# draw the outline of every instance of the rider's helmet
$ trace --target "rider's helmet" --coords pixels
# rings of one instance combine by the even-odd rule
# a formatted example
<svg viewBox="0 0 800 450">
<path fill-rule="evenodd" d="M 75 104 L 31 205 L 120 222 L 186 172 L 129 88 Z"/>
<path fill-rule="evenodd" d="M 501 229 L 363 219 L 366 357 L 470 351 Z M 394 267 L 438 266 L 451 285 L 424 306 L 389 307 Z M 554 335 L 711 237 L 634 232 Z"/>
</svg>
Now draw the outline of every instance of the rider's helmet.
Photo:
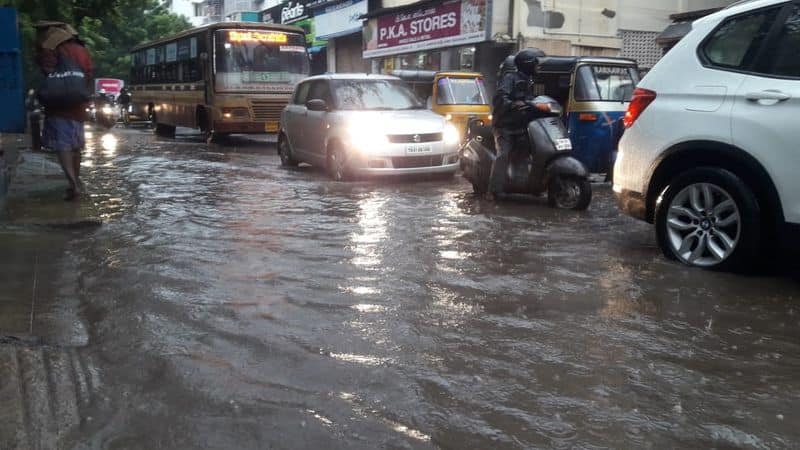
<svg viewBox="0 0 800 450">
<path fill-rule="evenodd" d="M 515 64 L 515 55 L 512 54 L 505 58 L 505 60 L 499 65 L 497 76 L 498 82 L 508 73 L 516 72 L 517 68 Z"/>
<path fill-rule="evenodd" d="M 545 53 L 541 50 L 537 48 L 526 48 L 517 53 L 514 60 L 515 65 L 518 71 L 530 76 L 534 76 L 538 62 L 538 58 L 545 56 Z"/>
</svg>

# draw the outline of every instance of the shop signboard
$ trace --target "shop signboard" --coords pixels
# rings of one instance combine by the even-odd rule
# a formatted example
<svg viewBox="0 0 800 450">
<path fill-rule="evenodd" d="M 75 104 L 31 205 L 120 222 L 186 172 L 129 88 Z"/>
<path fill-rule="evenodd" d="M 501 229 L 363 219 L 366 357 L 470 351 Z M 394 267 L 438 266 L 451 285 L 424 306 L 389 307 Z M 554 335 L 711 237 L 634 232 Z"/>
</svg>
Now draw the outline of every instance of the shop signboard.
<svg viewBox="0 0 800 450">
<path fill-rule="evenodd" d="M 450 0 L 439 4 L 430 4 L 418 8 L 385 15 L 370 19 L 364 27 L 364 57 L 368 58 L 463 45 L 487 40 L 488 25 L 487 20 L 487 0 Z"/>
<path fill-rule="evenodd" d="M 314 10 L 314 20 L 316 27 L 316 33 L 317 37 L 329 38 L 361 31 L 362 23 L 361 16 L 367 13 L 367 0 L 351 0 L 327 6 Z"/>
<path fill-rule="evenodd" d="M 261 14 L 261 21 L 265 23 L 271 23 L 297 26 L 304 29 L 306 36 L 306 41 L 309 46 L 324 46 L 327 42 L 317 38 L 316 27 L 312 12 L 312 6 L 320 3 L 321 1 L 291 0 L 287 2 L 265 10 Z"/>
</svg>

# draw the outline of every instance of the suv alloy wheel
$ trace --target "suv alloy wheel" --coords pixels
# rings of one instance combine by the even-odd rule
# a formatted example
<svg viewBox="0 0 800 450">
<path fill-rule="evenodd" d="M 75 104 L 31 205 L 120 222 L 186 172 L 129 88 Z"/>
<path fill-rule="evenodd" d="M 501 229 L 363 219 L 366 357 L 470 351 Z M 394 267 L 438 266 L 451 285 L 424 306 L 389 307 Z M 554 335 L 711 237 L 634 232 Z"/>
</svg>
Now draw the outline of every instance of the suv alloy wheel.
<svg viewBox="0 0 800 450">
<path fill-rule="evenodd" d="M 674 179 L 664 193 L 656 213 L 656 231 L 659 245 L 666 256 L 691 266 L 725 270 L 742 270 L 750 267 L 758 256 L 761 228 L 760 209 L 754 194 L 739 177 L 727 170 L 710 167 L 701 167 L 681 173 Z"/>
</svg>

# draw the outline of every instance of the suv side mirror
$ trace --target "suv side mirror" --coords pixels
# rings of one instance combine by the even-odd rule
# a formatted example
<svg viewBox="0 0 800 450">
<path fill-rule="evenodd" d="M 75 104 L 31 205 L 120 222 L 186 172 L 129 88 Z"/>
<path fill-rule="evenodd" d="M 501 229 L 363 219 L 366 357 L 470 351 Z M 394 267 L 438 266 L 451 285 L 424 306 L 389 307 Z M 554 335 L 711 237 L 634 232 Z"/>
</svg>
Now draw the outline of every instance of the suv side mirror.
<svg viewBox="0 0 800 450">
<path fill-rule="evenodd" d="M 328 111 L 328 105 L 324 100 L 320 99 L 313 99 L 306 102 L 306 106 L 308 110 L 313 111 Z"/>
</svg>

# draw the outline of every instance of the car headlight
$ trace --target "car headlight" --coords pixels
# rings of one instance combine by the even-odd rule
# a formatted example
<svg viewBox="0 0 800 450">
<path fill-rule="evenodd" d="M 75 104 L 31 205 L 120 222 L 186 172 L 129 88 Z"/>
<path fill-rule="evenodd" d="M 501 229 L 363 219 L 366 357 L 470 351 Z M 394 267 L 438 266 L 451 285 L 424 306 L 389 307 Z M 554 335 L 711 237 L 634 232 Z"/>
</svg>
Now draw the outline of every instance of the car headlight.
<svg viewBox="0 0 800 450">
<path fill-rule="evenodd" d="M 385 147 L 389 143 L 388 139 L 381 126 L 375 123 L 368 121 L 352 123 L 348 126 L 348 132 L 352 143 L 359 151 L 370 152 Z"/>
<path fill-rule="evenodd" d="M 459 131 L 452 123 L 447 123 L 444 128 L 443 136 L 445 144 L 451 145 L 460 143 L 461 137 Z"/>
</svg>

